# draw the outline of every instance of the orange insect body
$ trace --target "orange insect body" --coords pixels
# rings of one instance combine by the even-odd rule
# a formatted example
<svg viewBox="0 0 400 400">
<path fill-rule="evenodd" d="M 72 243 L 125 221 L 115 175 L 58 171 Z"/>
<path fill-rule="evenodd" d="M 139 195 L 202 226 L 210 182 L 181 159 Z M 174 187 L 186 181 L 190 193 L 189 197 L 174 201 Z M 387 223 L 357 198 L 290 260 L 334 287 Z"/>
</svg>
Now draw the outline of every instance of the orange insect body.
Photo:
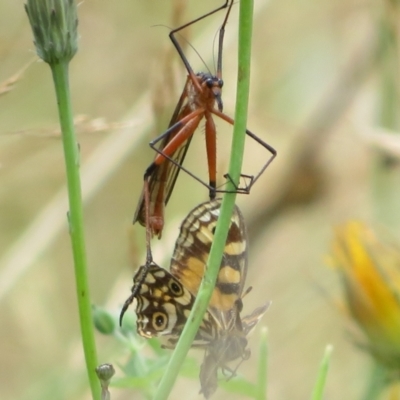
<svg viewBox="0 0 400 400">
<path fill-rule="evenodd" d="M 221 90 L 224 82 L 219 78 L 208 73 L 199 73 L 195 75 L 188 75 L 182 95 L 177 107 L 179 107 L 178 114 L 170 121 L 170 126 L 164 139 L 161 144 L 162 152 L 158 153 L 153 162 L 146 171 L 144 179 L 149 179 L 150 193 L 150 199 L 149 226 L 153 234 L 161 237 L 164 221 L 164 207 L 169 198 L 172 188 L 168 191 L 168 178 L 174 178 L 174 184 L 179 170 L 177 168 L 175 177 L 171 172 L 175 165 L 170 162 L 168 156 L 173 157 L 177 152 L 181 164 L 187 149 L 181 146 L 188 147 L 191 137 L 203 118 L 205 118 L 205 130 L 206 144 L 210 181 L 210 199 L 215 198 L 216 178 L 216 133 L 215 124 L 211 116 L 216 102 L 221 113 L 223 108 L 221 97 Z M 143 195 L 134 218 L 134 222 L 138 221 L 146 227 L 146 220 Z M 185 151 L 180 157 L 177 151 L 181 148 Z"/>
<path fill-rule="evenodd" d="M 158 153 L 151 164 L 146 170 L 144 176 L 145 185 L 134 218 L 133 223 L 138 222 L 160 238 L 164 224 L 164 208 L 168 202 L 180 170 L 182 169 L 209 189 L 209 199 L 214 199 L 217 192 L 226 192 L 222 189 L 216 189 L 217 173 L 216 169 L 217 161 L 216 130 L 213 114 L 233 125 L 235 120 L 223 113 L 223 105 L 221 95 L 223 85 L 222 74 L 222 47 L 225 28 L 234 0 L 227 0 L 224 5 L 170 32 L 170 38 L 179 54 L 188 72 L 186 83 L 170 122 L 168 129 L 156 139 L 150 142 L 150 146 Z M 226 7 L 228 8 L 225 18 L 219 32 L 219 44 L 216 76 L 206 72 L 194 73 L 175 36 L 177 32 L 189 26 Z M 183 164 L 192 136 L 203 118 L 205 118 L 205 135 L 209 180 L 208 184 L 203 181 L 185 168 Z M 244 187 L 236 187 L 236 193 L 249 193 L 250 188 L 276 155 L 276 151 L 270 146 L 247 129 L 246 134 L 267 149 L 272 154 L 256 177 L 242 174 L 243 178 L 251 180 L 249 184 Z M 144 195 L 144 190 L 148 190 L 147 196 Z M 145 204 L 147 198 L 148 204 Z"/>
</svg>

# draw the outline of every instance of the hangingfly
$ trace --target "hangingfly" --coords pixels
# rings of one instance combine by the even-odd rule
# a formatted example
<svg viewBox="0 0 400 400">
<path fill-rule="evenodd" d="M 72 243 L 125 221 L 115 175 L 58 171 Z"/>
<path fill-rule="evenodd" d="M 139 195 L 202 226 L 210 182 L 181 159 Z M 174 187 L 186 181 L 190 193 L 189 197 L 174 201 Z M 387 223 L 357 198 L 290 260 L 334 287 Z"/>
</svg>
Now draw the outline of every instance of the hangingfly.
<svg viewBox="0 0 400 400">
<path fill-rule="evenodd" d="M 234 124 L 234 120 L 223 112 L 223 105 L 221 94 L 223 85 L 222 74 L 222 54 L 225 29 L 234 0 L 227 0 L 225 4 L 218 8 L 171 31 L 169 36 L 185 66 L 188 74 L 184 88 L 176 106 L 167 130 L 149 144 L 158 153 L 144 174 L 144 187 L 134 216 L 133 223 L 138 222 L 160 238 L 164 224 L 164 208 L 170 197 L 180 170 L 182 169 L 209 189 L 209 198 L 214 199 L 217 192 L 227 192 L 222 188 L 217 186 L 217 164 L 216 127 L 212 116 L 216 116 L 232 125 Z M 226 15 L 219 31 L 217 70 L 215 76 L 208 72 L 195 74 L 176 38 L 178 32 L 199 21 L 227 7 Z M 182 165 L 195 130 L 203 119 L 205 119 L 205 135 L 209 182 L 205 182 L 189 171 Z M 277 151 L 251 132 L 246 129 L 246 134 L 266 149 L 269 155 L 263 167 L 255 176 L 242 174 L 241 177 L 247 181 L 244 186 L 237 185 L 235 192 L 248 194 L 252 186 L 275 157 Z M 223 175 L 226 179 L 230 180 L 229 175 Z M 146 208 L 149 213 L 146 217 Z"/>
</svg>

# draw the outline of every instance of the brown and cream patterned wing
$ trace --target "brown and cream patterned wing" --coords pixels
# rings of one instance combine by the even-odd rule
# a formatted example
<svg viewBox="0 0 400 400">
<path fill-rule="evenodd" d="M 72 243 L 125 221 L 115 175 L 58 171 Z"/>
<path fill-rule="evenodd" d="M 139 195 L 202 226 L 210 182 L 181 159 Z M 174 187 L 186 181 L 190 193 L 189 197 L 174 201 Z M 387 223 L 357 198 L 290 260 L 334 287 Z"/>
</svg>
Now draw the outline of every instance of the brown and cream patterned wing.
<svg viewBox="0 0 400 400">
<path fill-rule="evenodd" d="M 137 327 L 138 334 L 146 338 L 159 337 L 164 348 L 174 348 L 179 338 L 193 305 L 195 298 L 180 282 L 167 271 L 155 264 L 149 266 L 140 268 L 135 276 L 141 281 L 135 296 L 136 301 Z M 208 313 L 206 313 L 194 342 L 194 346 L 199 347 L 207 346 L 214 336 L 216 327 L 212 316 Z M 144 278 L 142 269 L 146 268 Z M 134 289 L 136 283 L 134 278 Z"/>
<path fill-rule="evenodd" d="M 229 372 L 233 376 L 237 368 L 240 366 L 241 362 L 249 358 L 251 354 L 247 346 L 247 336 L 257 324 L 268 309 L 270 301 L 262 306 L 257 308 L 249 315 L 241 319 L 238 313 L 237 320 L 242 322 L 240 328 L 237 325 L 228 331 L 222 332 L 218 338 L 212 341 L 206 349 L 200 372 L 201 392 L 207 400 L 216 390 L 218 386 L 218 368 L 225 372 Z M 232 369 L 230 365 L 234 360 L 239 360 Z"/>
<path fill-rule="evenodd" d="M 215 228 L 220 212 L 221 200 L 218 199 L 201 204 L 191 211 L 181 225 L 179 236 L 177 240 L 171 262 L 170 271 L 192 294 L 196 296 L 205 271 L 207 260 L 214 237 Z M 247 270 L 247 236 L 243 216 L 236 205 L 231 221 L 217 282 L 210 303 L 210 309 L 229 314 L 233 312 L 240 302 Z"/>
</svg>

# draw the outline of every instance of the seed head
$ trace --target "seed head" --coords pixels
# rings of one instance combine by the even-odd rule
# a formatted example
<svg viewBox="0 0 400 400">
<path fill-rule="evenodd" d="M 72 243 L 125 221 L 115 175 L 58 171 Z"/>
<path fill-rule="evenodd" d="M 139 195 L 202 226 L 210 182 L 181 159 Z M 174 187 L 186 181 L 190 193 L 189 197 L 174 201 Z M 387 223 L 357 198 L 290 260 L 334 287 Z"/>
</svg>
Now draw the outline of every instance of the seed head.
<svg viewBox="0 0 400 400">
<path fill-rule="evenodd" d="M 77 26 L 78 24 L 77 11 L 75 0 L 27 0 L 25 7 L 34 36 L 34 42 L 38 56 L 46 62 L 50 64 L 70 61 L 77 51 Z"/>
</svg>

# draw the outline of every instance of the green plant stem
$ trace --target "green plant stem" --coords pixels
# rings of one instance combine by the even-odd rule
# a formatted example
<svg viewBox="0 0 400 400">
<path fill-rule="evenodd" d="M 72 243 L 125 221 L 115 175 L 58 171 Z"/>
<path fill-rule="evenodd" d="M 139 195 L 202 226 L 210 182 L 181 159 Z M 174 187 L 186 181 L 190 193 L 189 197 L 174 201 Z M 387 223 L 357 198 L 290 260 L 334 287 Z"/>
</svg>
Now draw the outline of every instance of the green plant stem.
<svg viewBox="0 0 400 400">
<path fill-rule="evenodd" d="M 322 400 L 328 371 L 330 362 L 330 359 L 333 349 L 332 345 L 328 345 L 325 350 L 325 353 L 319 369 L 318 375 L 313 391 L 311 398 L 313 400 Z"/>
<path fill-rule="evenodd" d="M 225 193 L 222 203 L 213 243 L 211 248 L 206 270 L 194 305 L 175 350 L 172 355 L 166 370 L 158 387 L 154 400 L 160 400 L 167 399 L 171 391 L 181 366 L 194 339 L 209 303 L 217 278 L 229 228 L 231 216 L 235 205 L 236 193 Z M 253 16 L 253 0 L 241 0 L 240 5 L 239 28 L 238 68 L 237 95 L 235 113 L 235 118 L 229 168 L 229 175 L 233 182 L 228 182 L 227 190 L 235 191 L 235 186 L 239 183 L 244 150 L 250 80 L 251 39 Z"/>
<path fill-rule="evenodd" d="M 88 281 L 87 274 L 87 266 L 83 225 L 83 217 L 81 191 L 80 177 L 79 173 L 80 161 L 79 149 L 75 136 L 68 78 L 68 62 L 61 62 L 50 64 L 54 81 L 60 120 L 66 169 L 69 204 L 68 220 L 72 245 L 80 322 L 80 326 L 87 371 L 90 383 L 93 399 L 97 400 L 101 399 L 101 388 L 95 370 L 98 364 L 95 343 Z"/>
</svg>

